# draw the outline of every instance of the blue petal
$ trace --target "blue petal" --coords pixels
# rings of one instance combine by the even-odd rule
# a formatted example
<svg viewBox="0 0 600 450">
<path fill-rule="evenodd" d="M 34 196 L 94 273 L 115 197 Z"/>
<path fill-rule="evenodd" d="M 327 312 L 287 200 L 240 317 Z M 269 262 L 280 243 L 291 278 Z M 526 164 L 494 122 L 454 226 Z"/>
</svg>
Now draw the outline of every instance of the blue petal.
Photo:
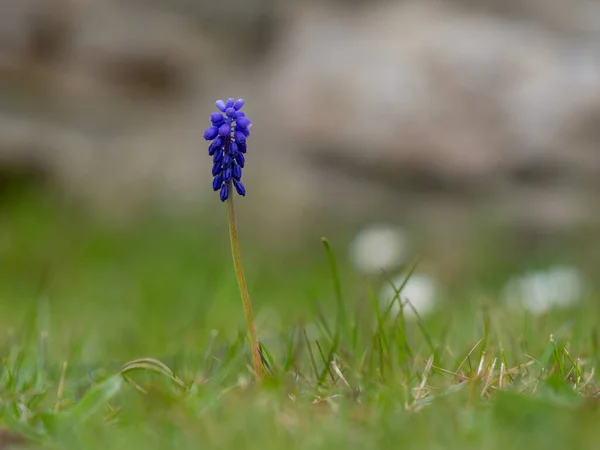
<svg viewBox="0 0 600 450">
<path fill-rule="evenodd" d="M 213 162 L 215 163 L 219 162 L 220 163 L 223 158 L 224 153 L 223 150 L 224 149 L 218 149 L 215 153 L 213 157 Z"/>
<path fill-rule="evenodd" d="M 238 153 L 235 158 L 236 162 L 243 168 L 245 164 L 245 158 L 243 154 L 244 153 Z"/>
<path fill-rule="evenodd" d="M 230 134 L 231 128 L 229 124 L 225 123 L 226 124 L 221 125 L 219 129 L 218 130 L 218 134 L 221 136 L 227 136 Z"/>
<path fill-rule="evenodd" d="M 216 107 L 223 112 L 225 112 L 226 106 L 225 102 L 222 100 L 218 100 L 216 103 Z"/>
<path fill-rule="evenodd" d="M 245 101 L 241 98 L 234 103 L 233 108 L 237 111 L 242 108 L 245 102 L 243 102 Z"/>
<path fill-rule="evenodd" d="M 237 180 L 240 180 L 242 176 L 242 169 L 240 165 L 236 163 L 234 163 L 233 166 L 233 178 Z"/>
<path fill-rule="evenodd" d="M 232 177 L 232 172 L 231 168 L 227 167 L 223 172 L 223 175 L 222 175 L 224 183 L 228 183 L 231 181 Z"/>
<path fill-rule="evenodd" d="M 208 152 L 209 156 L 213 156 L 215 152 L 219 147 L 215 145 L 215 141 L 212 141 L 208 148 Z"/>
<path fill-rule="evenodd" d="M 247 145 L 245 144 L 240 144 L 238 147 L 238 148 L 241 153 L 246 153 L 247 149 Z"/>
<path fill-rule="evenodd" d="M 222 176 L 223 175 L 219 174 L 218 175 L 214 177 L 212 186 L 214 191 L 215 191 L 219 190 L 222 184 Z"/>
<path fill-rule="evenodd" d="M 239 131 L 236 131 L 234 134 L 235 141 L 239 144 L 244 144 L 246 141 L 246 137 L 243 132 Z"/>
<path fill-rule="evenodd" d="M 221 163 L 224 166 L 229 166 L 231 162 L 231 157 L 229 153 L 225 153 L 223 157 Z"/>
<path fill-rule="evenodd" d="M 226 108 L 229 108 L 233 107 L 235 100 L 234 98 L 229 98 L 226 103 Z"/>
<path fill-rule="evenodd" d="M 207 128 L 204 133 L 204 139 L 207 140 L 212 140 L 216 138 L 219 132 L 219 130 L 216 126 L 212 126 L 208 128 Z"/>
<path fill-rule="evenodd" d="M 235 111 L 233 108 L 227 108 L 225 112 L 225 114 L 228 116 L 226 117 L 232 118 L 234 117 Z"/>
<path fill-rule="evenodd" d="M 239 128 L 241 130 L 247 129 L 250 125 L 251 127 L 251 121 L 246 117 L 241 117 L 236 120 L 237 128 Z"/>
<path fill-rule="evenodd" d="M 222 170 L 222 166 L 221 166 L 220 162 L 215 162 L 213 165 L 212 170 L 212 174 L 213 176 L 217 176 Z"/>
<path fill-rule="evenodd" d="M 233 183 L 237 192 L 240 196 L 245 196 L 246 194 L 246 190 L 242 182 L 234 179 Z"/>
<path fill-rule="evenodd" d="M 210 119 L 214 126 L 215 125 L 219 125 L 223 122 L 224 118 L 222 114 L 218 112 L 217 112 L 210 114 Z"/>
<path fill-rule="evenodd" d="M 229 196 L 229 188 L 227 184 L 223 184 L 220 191 L 220 198 L 222 202 L 226 201 Z"/>
<path fill-rule="evenodd" d="M 229 152 L 232 157 L 235 157 L 239 151 L 239 147 L 238 145 L 235 141 L 230 143 Z"/>
</svg>

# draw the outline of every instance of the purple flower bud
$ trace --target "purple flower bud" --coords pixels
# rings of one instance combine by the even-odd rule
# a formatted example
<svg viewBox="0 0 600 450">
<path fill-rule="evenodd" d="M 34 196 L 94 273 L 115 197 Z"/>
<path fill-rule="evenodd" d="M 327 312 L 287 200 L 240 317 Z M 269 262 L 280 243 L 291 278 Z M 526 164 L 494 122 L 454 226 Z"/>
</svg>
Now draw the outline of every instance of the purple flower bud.
<svg viewBox="0 0 600 450">
<path fill-rule="evenodd" d="M 240 144 L 238 147 L 239 152 L 242 153 L 246 153 L 247 149 L 247 144 L 243 143 L 245 144 Z"/>
<path fill-rule="evenodd" d="M 224 101 L 223 100 L 219 100 L 216 102 L 216 106 L 220 111 L 225 112 L 226 108 L 226 105 Z"/>
<path fill-rule="evenodd" d="M 229 154 L 233 157 L 235 157 L 239 151 L 239 148 L 236 142 L 234 141 L 232 142 L 231 143 L 229 149 Z"/>
<path fill-rule="evenodd" d="M 223 172 L 222 176 L 223 180 L 225 183 L 229 183 L 231 181 L 232 177 L 232 169 L 228 167 Z"/>
<path fill-rule="evenodd" d="M 244 100 L 241 98 L 234 103 L 233 108 L 237 111 L 242 108 L 244 104 Z"/>
<path fill-rule="evenodd" d="M 242 182 L 234 179 L 233 182 L 234 185 L 237 192 L 240 196 L 245 196 L 246 192 L 246 190 Z"/>
<path fill-rule="evenodd" d="M 226 108 L 230 108 L 234 106 L 235 99 L 233 98 L 229 98 L 226 103 Z"/>
<path fill-rule="evenodd" d="M 249 135 L 251 134 L 249 129 L 241 129 L 241 132 L 247 137 L 251 136 Z"/>
<path fill-rule="evenodd" d="M 242 169 L 240 165 L 236 163 L 233 164 L 233 169 L 232 174 L 233 172 L 233 178 L 237 180 L 240 180 L 242 176 Z"/>
<path fill-rule="evenodd" d="M 213 157 L 213 162 L 216 163 L 221 163 L 221 161 L 223 158 L 223 153 L 224 155 L 223 149 L 218 149 L 215 153 Z"/>
<path fill-rule="evenodd" d="M 245 158 L 243 154 L 244 153 L 238 153 L 235 158 L 236 162 L 243 168 L 245 164 Z"/>
<path fill-rule="evenodd" d="M 220 198 L 222 202 L 226 201 L 229 195 L 229 188 L 227 184 L 223 184 L 221 187 L 220 194 Z"/>
<path fill-rule="evenodd" d="M 226 124 L 221 125 L 219 129 L 218 130 L 218 134 L 221 136 L 227 136 L 230 134 L 231 128 L 229 124 L 225 123 Z"/>
<path fill-rule="evenodd" d="M 213 180 L 213 190 L 215 191 L 219 190 L 222 184 L 222 176 L 223 175 L 219 174 L 215 176 Z"/>
<path fill-rule="evenodd" d="M 222 165 L 225 166 L 229 166 L 231 162 L 231 157 L 229 153 L 225 153 L 221 162 Z"/>
<path fill-rule="evenodd" d="M 217 136 L 214 141 L 216 147 L 221 147 L 223 146 L 224 142 L 223 138 L 221 136 Z"/>
<path fill-rule="evenodd" d="M 227 117 L 232 118 L 234 116 L 235 112 L 236 111 L 232 108 L 227 108 L 225 112 L 225 115 L 226 113 Z"/>
<path fill-rule="evenodd" d="M 217 141 L 212 141 L 208 148 L 208 152 L 209 156 L 213 156 L 215 152 L 219 147 L 220 146 L 215 145 L 215 142 Z"/>
<path fill-rule="evenodd" d="M 220 163 L 221 162 L 215 162 L 213 165 L 212 170 L 212 174 L 213 176 L 217 176 L 221 171 L 222 167 Z"/>
<path fill-rule="evenodd" d="M 241 117 L 245 117 L 245 113 L 242 111 L 236 111 L 233 116 L 234 119 L 237 119 Z"/>
<path fill-rule="evenodd" d="M 212 126 L 208 128 L 207 128 L 204 133 L 204 139 L 207 140 L 212 140 L 216 138 L 219 132 L 219 130 L 216 126 Z"/>
<path fill-rule="evenodd" d="M 244 144 L 246 141 L 246 136 L 241 131 L 237 131 L 237 129 L 234 134 L 235 141 L 239 144 Z"/>
<path fill-rule="evenodd" d="M 217 112 L 210 114 L 210 119 L 214 126 L 215 125 L 220 125 L 223 121 L 224 119 L 222 114 L 218 112 Z"/>
<path fill-rule="evenodd" d="M 251 127 L 251 122 L 248 118 L 244 117 L 240 117 L 240 118 L 236 120 L 237 128 L 241 129 L 242 130 L 247 129 L 250 125 Z"/>
</svg>

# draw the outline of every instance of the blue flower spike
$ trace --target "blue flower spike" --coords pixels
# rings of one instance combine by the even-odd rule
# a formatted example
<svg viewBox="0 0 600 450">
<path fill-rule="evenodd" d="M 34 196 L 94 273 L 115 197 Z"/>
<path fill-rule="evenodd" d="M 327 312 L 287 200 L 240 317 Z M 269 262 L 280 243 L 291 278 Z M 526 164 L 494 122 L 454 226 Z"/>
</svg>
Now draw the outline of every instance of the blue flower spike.
<svg viewBox="0 0 600 450">
<path fill-rule="evenodd" d="M 229 98 L 225 101 L 217 100 L 216 106 L 220 112 L 215 112 L 210 115 L 211 126 L 204 131 L 204 139 L 211 142 L 208 148 L 209 155 L 213 157 L 213 166 L 212 170 L 214 191 L 220 191 L 220 198 L 224 203 L 232 193 L 232 184 L 238 194 L 245 197 L 246 189 L 241 181 L 242 175 L 242 169 L 245 164 L 245 155 L 247 148 L 247 138 L 250 134 L 251 122 L 240 109 L 244 106 L 244 99 Z"/>
<path fill-rule="evenodd" d="M 247 149 L 247 139 L 250 133 L 251 122 L 240 109 L 244 106 L 244 99 L 229 98 L 225 101 L 217 100 L 216 106 L 220 112 L 215 112 L 210 115 L 211 124 L 204 132 L 204 140 L 211 141 L 208 148 L 208 153 L 213 159 L 212 173 L 213 177 L 212 187 L 215 192 L 219 191 L 219 196 L 222 202 L 227 202 L 230 241 L 234 266 L 240 294 L 245 312 L 252 352 L 255 378 L 256 383 L 260 382 L 263 376 L 263 366 L 259 342 L 253 317 L 252 309 L 243 271 L 235 214 L 234 201 L 234 193 L 240 196 L 246 196 L 246 189 L 241 180 Z"/>
</svg>

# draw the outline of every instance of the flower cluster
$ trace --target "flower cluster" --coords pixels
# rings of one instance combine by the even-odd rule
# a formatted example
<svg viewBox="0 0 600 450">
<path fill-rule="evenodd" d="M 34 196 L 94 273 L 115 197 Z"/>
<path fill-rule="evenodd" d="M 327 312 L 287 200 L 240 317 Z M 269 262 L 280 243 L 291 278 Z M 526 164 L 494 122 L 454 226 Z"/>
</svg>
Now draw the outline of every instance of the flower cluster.
<svg viewBox="0 0 600 450">
<path fill-rule="evenodd" d="M 213 166 L 212 170 L 214 191 L 220 190 L 220 197 L 222 201 L 227 201 L 232 183 L 238 194 L 244 196 L 246 192 L 245 188 L 241 181 L 242 169 L 245 164 L 245 155 L 247 148 L 246 140 L 250 133 L 251 122 L 241 110 L 245 100 L 230 98 L 225 102 L 219 99 L 215 104 L 221 112 L 211 113 L 210 118 L 212 125 L 204 131 L 204 138 L 211 142 L 208 149 L 209 156 L 213 156 Z"/>
</svg>

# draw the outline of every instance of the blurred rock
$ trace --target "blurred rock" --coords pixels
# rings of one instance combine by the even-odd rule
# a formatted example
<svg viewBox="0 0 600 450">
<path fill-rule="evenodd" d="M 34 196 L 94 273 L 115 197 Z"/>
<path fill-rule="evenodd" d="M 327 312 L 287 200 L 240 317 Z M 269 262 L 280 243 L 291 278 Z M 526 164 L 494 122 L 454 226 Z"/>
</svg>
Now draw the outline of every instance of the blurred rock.
<svg viewBox="0 0 600 450">
<path fill-rule="evenodd" d="M 30 0 L 12 1 L 8 0 L 2 2 L 2 14 L 0 14 L 0 54 L 2 58 L 15 58 L 32 61 L 52 61 L 60 58 L 65 51 L 71 36 L 73 21 L 73 13 L 76 0 Z"/>
<path fill-rule="evenodd" d="M 600 139 L 595 131 L 600 109 L 600 41 L 582 36 L 568 40 L 535 23 L 501 18 L 481 13 L 470 13 L 441 2 L 410 2 L 387 4 L 358 13 L 341 13 L 324 5 L 301 9 L 286 38 L 280 43 L 271 80 L 273 103 L 281 127 L 300 144 L 287 149 L 295 154 L 303 152 L 318 166 L 352 177 L 366 178 L 389 189 L 487 194 L 498 200 L 524 192 L 530 196 L 528 213 L 538 214 L 540 223 L 551 221 L 542 208 L 536 212 L 532 186 L 554 186 L 557 202 L 568 206 L 575 190 L 584 196 L 578 200 L 587 206 L 574 221 L 586 221 L 591 204 L 584 194 L 600 187 Z"/>
<path fill-rule="evenodd" d="M 68 0 L 5 1 L 0 20 L 0 171 L 6 179 L 18 174 L 20 179 L 29 178 L 34 184 L 43 172 L 57 188 L 94 208 L 132 213 L 140 205 L 157 198 L 189 198 L 191 192 L 202 192 L 197 183 L 207 180 L 193 164 L 203 154 L 198 152 L 198 119 L 189 105 L 222 70 L 224 64 L 218 60 L 218 42 L 197 26 L 191 17 L 167 12 L 143 2 Z"/>
<path fill-rule="evenodd" d="M 43 175 L 71 195 L 103 208 L 132 212 L 135 206 L 158 198 L 170 206 L 213 201 L 202 130 L 217 96 L 244 95 L 254 124 L 247 180 L 250 194 L 242 206 L 267 235 L 287 238 L 318 218 L 397 220 L 441 228 L 464 223 L 481 211 L 508 224 L 563 229 L 586 223 L 600 223 L 597 196 L 600 186 L 600 28 L 596 3 L 580 0 L 569 3 L 540 0 L 471 2 L 373 2 L 353 1 L 343 8 L 339 2 L 290 3 L 279 0 L 230 0 L 219 2 L 180 0 L 4 0 L 0 24 L 0 172 Z"/>
</svg>

